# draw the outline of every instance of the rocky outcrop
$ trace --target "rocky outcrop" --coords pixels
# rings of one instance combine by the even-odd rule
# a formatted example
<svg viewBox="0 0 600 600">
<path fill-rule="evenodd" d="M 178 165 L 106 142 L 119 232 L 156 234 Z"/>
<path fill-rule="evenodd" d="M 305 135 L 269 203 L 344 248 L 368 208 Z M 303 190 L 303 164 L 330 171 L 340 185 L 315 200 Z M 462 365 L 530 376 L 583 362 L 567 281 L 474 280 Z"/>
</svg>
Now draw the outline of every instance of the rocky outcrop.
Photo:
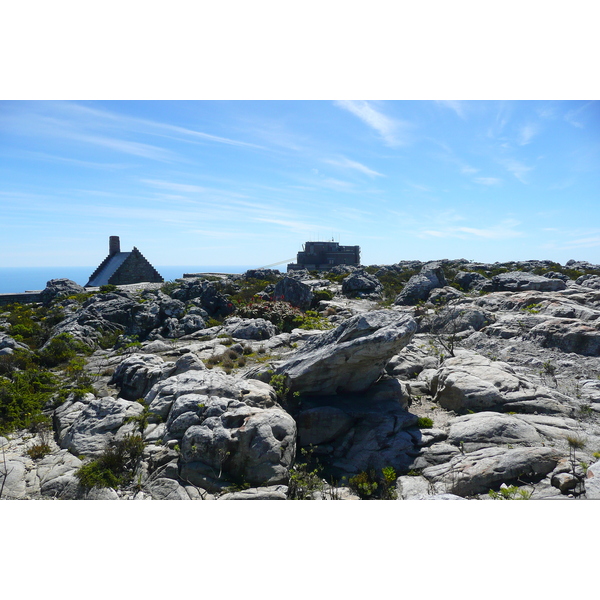
<svg viewBox="0 0 600 600">
<path fill-rule="evenodd" d="M 527 290 L 544 291 L 556 291 L 565 289 L 567 287 L 565 282 L 561 279 L 551 279 L 525 272 L 515 271 L 514 272 L 504 273 L 494 276 L 491 280 L 480 287 L 481 291 L 510 291 L 514 292 Z"/>
<path fill-rule="evenodd" d="M 288 360 L 283 361 L 275 366 L 275 373 L 285 375 L 292 390 L 303 394 L 328 395 L 340 392 L 359 392 L 368 389 L 381 375 L 388 361 L 408 343 L 416 331 L 418 325 L 410 316 L 387 310 L 369 312 L 349 319 L 335 329 L 315 337 L 307 342 L 303 348 Z"/>
<path fill-rule="evenodd" d="M 59 278 L 48 281 L 45 288 L 40 295 L 40 299 L 45 306 L 48 306 L 54 299 L 67 297 L 73 295 L 86 293 L 85 289 L 74 281 L 64 278 Z"/>
<path fill-rule="evenodd" d="M 272 323 L 261 318 L 251 319 L 246 319 L 238 317 L 230 317 L 224 323 L 223 331 L 228 334 L 237 339 L 252 340 L 266 340 L 278 334 L 279 332 L 276 326 Z"/>
<path fill-rule="evenodd" d="M 506 484 L 540 480 L 554 469 L 560 459 L 560 453 L 552 448 L 542 447 L 538 448 L 485 448 L 470 453 L 457 455 L 446 463 L 424 469 L 423 474 L 434 486 L 437 491 L 455 494 L 462 496 L 470 496 L 487 493 L 491 489 L 497 489 L 502 483 Z"/>
<path fill-rule="evenodd" d="M 345 278 L 342 283 L 342 293 L 347 296 L 354 297 L 377 295 L 381 293 L 384 288 L 376 276 L 372 275 L 361 269 L 353 272 Z"/>
<path fill-rule="evenodd" d="M 61 416 L 69 412 L 74 413 L 72 417 L 72 423 L 64 429 L 64 434 L 60 441 L 61 447 L 67 449 L 76 456 L 82 455 L 92 457 L 97 456 L 103 452 L 113 440 L 120 439 L 136 430 L 136 424 L 129 422 L 130 418 L 141 414 L 143 410 L 141 403 L 108 397 L 103 398 L 95 398 L 88 402 L 75 403 L 63 410 Z"/>
<path fill-rule="evenodd" d="M 301 281 L 290 277 L 285 277 L 277 283 L 273 291 L 273 298 L 276 300 L 283 300 L 303 310 L 310 308 L 314 298 L 314 293 L 310 287 Z"/>
<path fill-rule="evenodd" d="M 536 325 L 527 333 L 527 337 L 537 341 L 544 347 L 555 347 L 567 352 L 572 352 L 587 356 L 600 356 L 600 321 L 598 320 L 594 323 L 587 324 L 574 319 L 549 319 Z"/>
<path fill-rule="evenodd" d="M 15 350 L 19 350 L 27 352 L 30 352 L 30 348 L 25 344 L 17 341 L 13 338 L 7 334 L 0 332 L 0 356 L 6 355 L 13 354 Z"/>
<path fill-rule="evenodd" d="M 411 277 L 394 302 L 395 305 L 413 305 L 420 301 L 426 301 L 432 289 L 445 287 L 447 284 L 442 267 L 439 263 L 430 263 L 423 266 L 420 273 Z"/>
</svg>

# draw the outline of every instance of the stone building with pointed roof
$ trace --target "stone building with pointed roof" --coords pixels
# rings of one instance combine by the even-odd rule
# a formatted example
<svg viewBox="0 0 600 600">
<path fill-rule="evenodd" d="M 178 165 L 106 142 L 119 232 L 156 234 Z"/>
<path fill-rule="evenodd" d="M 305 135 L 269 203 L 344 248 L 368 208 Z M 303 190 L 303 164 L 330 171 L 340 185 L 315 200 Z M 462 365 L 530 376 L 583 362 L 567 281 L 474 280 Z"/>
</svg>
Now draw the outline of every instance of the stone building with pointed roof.
<svg viewBox="0 0 600 600">
<path fill-rule="evenodd" d="M 109 254 L 94 272 L 85 287 L 97 287 L 110 284 L 117 285 L 124 285 L 145 282 L 160 283 L 164 281 L 162 277 L 135 246 L 131 252 L 120 252 L 120 238 L 116 236 L 109 236 Z"/>
</svg>

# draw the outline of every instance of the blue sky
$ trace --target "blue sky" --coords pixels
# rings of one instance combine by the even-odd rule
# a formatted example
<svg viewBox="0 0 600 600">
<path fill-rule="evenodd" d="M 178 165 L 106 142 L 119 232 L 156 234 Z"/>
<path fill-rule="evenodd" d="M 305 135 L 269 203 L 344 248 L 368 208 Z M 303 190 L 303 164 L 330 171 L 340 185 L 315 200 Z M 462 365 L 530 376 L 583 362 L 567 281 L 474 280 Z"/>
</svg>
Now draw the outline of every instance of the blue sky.
<svg viewBox="0 0 600 600">
<path fill-rule="evenodd" d="M 9 101 L 0 101 L 0 205 L 1 267 L 97 265 L 107 253 L 109 235 L 120 235 L 122 251 L 137 246 L 154 265 L 268 265 L 295 257 L 304 241 L 333 238 L 343 244 L 361 245 L 363 264 L 388 264 L 407 259 L 463 258 L 488 262 L 527 259 L 550 259 L 564 263 L 571 258 L 600 263 L 600 101 L 584 101 Z"/>
</svg>

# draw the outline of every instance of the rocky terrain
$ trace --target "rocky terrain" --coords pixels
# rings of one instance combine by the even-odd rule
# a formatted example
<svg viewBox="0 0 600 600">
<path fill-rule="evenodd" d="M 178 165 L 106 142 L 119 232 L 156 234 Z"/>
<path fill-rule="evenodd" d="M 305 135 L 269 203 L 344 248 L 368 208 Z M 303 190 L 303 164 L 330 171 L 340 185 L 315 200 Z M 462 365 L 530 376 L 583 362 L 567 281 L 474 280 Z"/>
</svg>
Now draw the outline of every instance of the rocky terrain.
<svg viewBox="0 0 600 600">
<path fill-rule="evenodd" d="M 5 306 L 0 314 L 0 499 L 136 499 L 224 500 L 247 499 L 484 499 L 600 499 L 600 265 L 570 261 L 565 266 L 547 261 L 485 264 L 459 260 L 429 262 L 407 261 L 385 266 L 337 267 L 328 273 L 258 270 L 231 276 L 200 275 L 167 283 L 85 289 L 68 280 L 50 280 L 39 304 Z"/>
</svg>

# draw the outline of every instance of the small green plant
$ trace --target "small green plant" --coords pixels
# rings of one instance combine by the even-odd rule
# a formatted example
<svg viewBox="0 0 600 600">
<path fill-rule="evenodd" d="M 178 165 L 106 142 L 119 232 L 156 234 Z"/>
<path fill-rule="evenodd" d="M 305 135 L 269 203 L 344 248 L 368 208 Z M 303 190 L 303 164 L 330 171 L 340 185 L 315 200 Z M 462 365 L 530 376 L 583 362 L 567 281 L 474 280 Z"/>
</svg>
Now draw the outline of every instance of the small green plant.
<svg viewBox="0 0 600 600">
<path fill-rule="evenodd" d="M 284 374 L 272 374 L 269 383 L 273 388 L 277 396 L 277 400 L 283 407 L 288 409 L 297 407 L 300 395 L 299 392 L 291 392 L 291 388 L 287 385 L 287 376 Z"/>
<path fill-rule="evenodd" d="M 305 458 L 305 462 L 297 462 L 291 467 L 288 488 L 288 498 L 294 500 L 309 500 L 314 499 L 314 494 L 319 493 L 323 495 L 325 484 L 321 476 L 321 468 L 317 461 L 314 461 L 312 456 L 314 449 L 310 447 L 301 449 L 301 453 Z"/>
<path fill-rule="evenodd" d="M 488 494 L 491 499 L 498 500 L 527 500 L 531 498 L 533 492 L 520 488 L 514 484 L 510 486 L 501 486 L 498 491 L 493 490 L 489 490 Z"/>
<path fill-rule="evenodd" d="M 538 303 L 532 303 L 523 308 L 523 310 L 531 314 L 535 314 L 539 313 L 542 305 Z"/>
<path fill-rule="evenodd" d="M 119 288 L 115 285 L 113 284 L 108 284 L 100 286 L 99 291 L 100 293 L 104 294 L 118 291 Z"/>
<path fill-rule="evenodd" d="M 432 428 L 433 426 L 433 421 L 431 418 L 427 417 L 419 417 L 418 421 L 417 422 L 417 427 L 421 429 Z"/>
<path fill-rule="evenodd" d="M 381 471 L 381 476 L 378 475 L 375 469 L 371 468 L 356 475 L 349 480 L 349 487 L 363 499 L 380 499 L 389 500 L 398 498 L 395 488 L 395 484 L 397 477 L 395 470 L 391 467 L 384 467 Z"/>
</svg>

